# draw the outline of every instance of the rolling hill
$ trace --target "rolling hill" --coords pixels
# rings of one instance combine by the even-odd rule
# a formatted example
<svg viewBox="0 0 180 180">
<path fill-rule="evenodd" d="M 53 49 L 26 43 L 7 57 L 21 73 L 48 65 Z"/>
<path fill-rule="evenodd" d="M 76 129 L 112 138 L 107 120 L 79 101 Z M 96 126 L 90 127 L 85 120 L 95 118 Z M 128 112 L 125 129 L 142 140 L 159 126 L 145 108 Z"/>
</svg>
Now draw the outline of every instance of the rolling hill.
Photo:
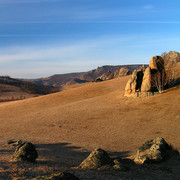
<svg viewBox="0 0 180 180">
<path fill-rule="evenodd" d="M 27 79 L 25 80 L 33 83 L 57 87 L 61 87 L 64 85 L 68 84 L 68 85 L 72 84 L 90 82 L 88 81 L 93 81 L 97 78 L 106 73 L 109 71 L 114 72 L 118 70 L 123 67 L 127 69 L 129 69 L 130 72 L 135 71 L 133 70 L 138 69 L 143 65 L 141 64 L 138 64 L 134 65 L 126 65 L 110 66 L 106 65 L 106 66 L 99 67 L 96 69 L 86 72 L 75 73 L 61 74 L 57 74 L 46 78 L 34 79 Z"/>
<path fill-rule="evenodd" d="M 4 172 L 5 176 L 22 177 L 22 174 L 29 175 L 44 173 L 49 173 L 55 170 L 70 170 L 70 167 L 78 165 L 87 155 L 91 151 L 96 148 L 101 148 L 111 153 L 122 156 L 128 156 L 135 152 L 138 147 L 147 140 L 160 136 L 166 139 L 167 142 L 180 151 L 180 146 L 179 142 L 180 136 L 180 91 L 179 87 L 175 87 L 166 91 L 161 95 L 143 98 L 130 98 L 124 97 L 124 88 L 130 76 L 126 76 L 111 80 L 95 83 L 78 84 L 70 86 L 64 91 L 39 97 L 18 101 L 4 103 L 0 104 L 0 122 L 1 126 L 0 135 L 0 150 L 3 154 L 0 158 L 1 176 Z M 8 163 L 13 151 L 6 143 L 8 139 L 17 139 L 26 140 L 36 144 L 39 154 L 38 163 L 34 165 L 28 164 L 24 166 Z M 83 179 L 91 179 L 96 172 L 96 178 L 105 177 L 112 179 L 118 179 L 120 174 L 114 173 L 87 171 L 79 171 L 73 170 L 81 177 L 87 177 Z M 154 178 L 159 170 L 150 169 L 148 176 L 145 172 L 142 177 L 151 177 L 155 170 Z M 138 172 L 131 172 L 130 177 L 139 176 Z M 178 169 L 175 173 L 177 178 Z"/>
</svg>

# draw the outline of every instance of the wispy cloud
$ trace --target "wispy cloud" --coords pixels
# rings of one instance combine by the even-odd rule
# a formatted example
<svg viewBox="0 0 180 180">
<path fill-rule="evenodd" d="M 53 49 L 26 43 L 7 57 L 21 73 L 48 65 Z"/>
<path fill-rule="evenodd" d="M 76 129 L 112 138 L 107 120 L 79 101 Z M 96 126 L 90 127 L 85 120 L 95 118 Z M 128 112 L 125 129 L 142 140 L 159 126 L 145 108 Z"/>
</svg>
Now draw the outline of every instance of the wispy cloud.
<svg viewBox="0 0 180 180">
<path fill-rule="evenodd" d="M 12 3 L 10 4 L 24 3 L 39 3 L 54 2 L 58 2 L 59 0 L 0 0 L 0 3 L 7 4 Z M 64 0 L 61 0 L 62 1 Z"/>
<path fill-rule="evenodd" d="M 173 50 L 177 50 L 179 47 L 179 38 L 166 38 L 159 36 L 157 37 L 149 35 L 132 35 L 120 36 L 115 36 L 108 36 L 101 37 L 94 39 L 87 39 L 79 41 L 69 42 L 69 44 L 50 44 L 42 45 L 44 44 L 39 44 L 31 46 L 19 46 L 5 47 L 0 49 L 0 70 L 1 74 L 7 74 L 14 77 L 34 78 L 56 74 L 72 72 L 87 71 L 96 67 L 108 64 L 112 65 L 119 64 L 147 63 L 152 55 L 159 54 L 165 51 L 172 50 L 171 44 L 173 44 Z M 148 50 L 151 49 L 151 52 Z"/>
<path fill-rule="evenodd" d="M 148 5 L 143 6 L 143 9 L 148 9 L 146 10 L 150 9 L 153 9 L 155 7 L 151 4 L 146 4 Z"/>
<path fill-rule="evenodd" d="M 100 23 L 101 24 L 119 24 L 180 24 L 180 21 L 150 21 L 136 21 L 138 20 L 132 21 L 128 21 L 110 20 L 88 20 L 82 21 L 84 20 L 81 20 L 77 21 L 33 21 L 27 22 L 23 21 L 11 22 L 0 22 L 0 24 L 85 24 L 89 23 L 96 24 Z M 19 35 L 21 34 L 13 35 L 3 35 L 1 34 L 0 36 L 52 36 L 50 35 Z"/>
</svg>

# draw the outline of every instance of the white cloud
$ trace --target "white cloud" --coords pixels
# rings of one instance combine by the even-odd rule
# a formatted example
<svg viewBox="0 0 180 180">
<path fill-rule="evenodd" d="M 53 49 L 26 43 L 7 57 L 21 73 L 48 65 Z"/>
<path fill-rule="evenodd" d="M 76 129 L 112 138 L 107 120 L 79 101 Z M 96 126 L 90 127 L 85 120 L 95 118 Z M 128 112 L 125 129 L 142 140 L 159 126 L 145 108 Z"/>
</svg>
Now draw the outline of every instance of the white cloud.
<svg viewBox="0 0 180 180">
<path fill-rule="evenodd" d="M 36 78 L 44 76 L 45 77 L 50 75 L 74 72 L 87 71 L 96 68 L 97 66 L 108 65 L 129 64 L 148 63 L 151 56 L 156 54 L 160 54 L 165 51 L 173 50 L 178 51 L 179 45 L 179 38 L 174 38 L 166 36 L 156 35 L 158 36 L 150 35 L 133 35 L 123 36 L 118 35 L 114 36 L 107 36 L 101 37 L 94 39 L 88 39 L 80 41 L 73 42 L 69 42 L 69 44 L 50 44 L 46 43 L 46 45 L 40 44 L 35 45 L 31 46 L 18 46 L 6 47 L 0 48 L 0 74 L 3 75 L 5 74 L 13 77 Z"/>
</svg>

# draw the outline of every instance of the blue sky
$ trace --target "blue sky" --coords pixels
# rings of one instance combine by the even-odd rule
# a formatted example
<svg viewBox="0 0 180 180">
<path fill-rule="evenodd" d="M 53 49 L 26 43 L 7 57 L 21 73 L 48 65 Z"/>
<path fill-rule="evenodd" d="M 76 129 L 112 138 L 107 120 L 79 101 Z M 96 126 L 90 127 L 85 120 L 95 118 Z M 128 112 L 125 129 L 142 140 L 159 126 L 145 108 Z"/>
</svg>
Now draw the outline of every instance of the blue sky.
<svg viewBox="0 0 180 180">
<path fill-rule="evenodd" d="M 104 65 L 139 64 L 149 63 L 151 56 L 155 55 L 159 55 L 163 52 L 172 50 L 180 52 L 180 48 L 179 44 L 180 40 L 180 0 L 170 0 L 107 0 L 0 0 L 0 75 L 9 75 L 13 77 L 24 78 L 31 78 L 46 77 L 55 74 L 86 71 Z"/>
</svg>

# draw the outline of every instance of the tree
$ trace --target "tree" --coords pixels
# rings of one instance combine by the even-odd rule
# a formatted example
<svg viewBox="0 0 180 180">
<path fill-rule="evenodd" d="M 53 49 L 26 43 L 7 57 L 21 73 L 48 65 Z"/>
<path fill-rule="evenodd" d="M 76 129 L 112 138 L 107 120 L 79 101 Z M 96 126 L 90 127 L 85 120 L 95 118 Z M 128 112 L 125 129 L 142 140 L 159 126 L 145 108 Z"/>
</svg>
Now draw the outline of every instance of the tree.
<svg viewBox="0 0 180 180">
<path fill-rule="evenodd" d="M 163 52 L 161 55 L 162 59 L 163 58 L 167 55 L 167 52 Z"/>
<path fill-rule="evenodd" d="M 169 87 L 173 87 L 175 85 L 176 79 L 175 75 L 176 71 L 176 63 L 171 63 L 173 64 L 169 64 L 166 69 L 167 83 Z"/>
<path fill-rule="evenodd" d="M 152 74 L 152 82 L 153 86 L 155 86 L 160 94 L 163 93 L 165 85 L 166 85 L 166 74 L 164 69 L 160 70 L 162 71 L 158 70 Z"/>
</svg>

